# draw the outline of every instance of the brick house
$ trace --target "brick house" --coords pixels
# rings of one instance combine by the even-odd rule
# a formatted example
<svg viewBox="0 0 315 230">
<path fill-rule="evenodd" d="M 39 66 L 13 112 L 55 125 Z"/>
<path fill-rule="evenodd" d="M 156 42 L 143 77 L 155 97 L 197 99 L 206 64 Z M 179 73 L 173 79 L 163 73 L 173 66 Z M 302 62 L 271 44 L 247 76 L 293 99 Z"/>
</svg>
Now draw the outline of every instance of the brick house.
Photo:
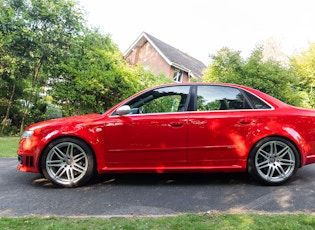
<svg viewBox="0 0 315 230">
<path fill-rule="evenodd" d="M 202 78 L 203 70 L 207 67 L 202 62 L 175 48 L 158 39 L 147 33 L 143 32 L 132 45 L 128 48 L 124 54 L 124 58 L 129 64 L 134 65 L 141 63 L 145 68 L 149 69 L 156 74 L 163 73 L 170 77 L 174 79 L 175 82 L 189 82 L 192 78 L 198 80 Z"/>
</svg>

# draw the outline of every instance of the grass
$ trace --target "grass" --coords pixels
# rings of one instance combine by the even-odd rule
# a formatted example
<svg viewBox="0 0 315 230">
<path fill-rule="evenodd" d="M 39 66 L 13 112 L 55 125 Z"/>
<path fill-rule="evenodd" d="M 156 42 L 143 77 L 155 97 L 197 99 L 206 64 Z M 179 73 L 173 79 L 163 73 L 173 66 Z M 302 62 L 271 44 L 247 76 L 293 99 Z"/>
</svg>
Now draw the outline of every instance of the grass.
<svg viewBox="0 0 315 230">
<path fill-rule="evenodd" d="M 19 137 L 0 137 L 0 157 L 5 157 L 12 158 L 17 157 L 16 152 L 18 147 Z"/>
<path fill-rule="evenodd" d="M 172 217 L 139 217 L 127 218 L 123 217 L 101 218 L 86 218 L 44 217 L 0 218 L 0 229 L 21 229 L 25 230 L 32 229 L 89 229 L 113 229 L 117 230 L 121 229 L 128 230 L 135 230 L 140 229 L 144 230 L 149 229 L 161 229 L 166 230 L 170 229 L 174 230 L 178 229 L 183 230 L 192 230 L 196 229 L 200 230 L 205 229 L 238 229 L 242 230 L 269 229 L 277 230 L 284 229 L 297 229 L 301 230 L 306 229 L 315 229 L 315 216 L 310 214 L 290 214 L 282 215 L 260 214 L 227 214 L 219 213 L 217 214 L 185 214 Z"/>
<path fill-rule="evenodd" d="M 239 214 L 216 213 L 212 214 L 185 214 L 172 217 L 141 217 L 125 218 L 121 217 L 105 218 L 91 218 L 43 217 L 0 217 L 0 229 L 24 229 L 22 230 L 35 229 L 95 229 L 135 230 L 142 229 L 142 230 L 151 229 L 156 230 L 161 229 L 166 230 L 170 229 L 174 230 L 178 229 L 183 230 L 187 229 L 191 230 L 216 229 L 241 229 L 239 230 L 271 229 L 275 230 L 279 229 L 315 229 L 315 215 L 311 214 Z M 16 157 L 16 152 L 18 145 L 19 137 L 0 137 L 0 157 Z"/>
</svg>

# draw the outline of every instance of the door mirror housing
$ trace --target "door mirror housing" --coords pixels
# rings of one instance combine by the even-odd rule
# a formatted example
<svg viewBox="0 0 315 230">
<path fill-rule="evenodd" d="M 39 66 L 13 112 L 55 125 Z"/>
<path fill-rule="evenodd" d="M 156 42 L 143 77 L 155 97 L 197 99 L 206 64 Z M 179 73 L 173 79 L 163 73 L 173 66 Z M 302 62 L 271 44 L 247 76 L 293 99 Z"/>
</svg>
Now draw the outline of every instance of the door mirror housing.
<svg viewBox="0 0 315 230">
<path fill-rule="evenodd" d="M 128 105 L 124 105 L 120 107 L 117 109 L 117 111 L 118 115 L 122 116 L 125 115 L 130 114 L 131 110 L 130 106 Z"/>
</svg>

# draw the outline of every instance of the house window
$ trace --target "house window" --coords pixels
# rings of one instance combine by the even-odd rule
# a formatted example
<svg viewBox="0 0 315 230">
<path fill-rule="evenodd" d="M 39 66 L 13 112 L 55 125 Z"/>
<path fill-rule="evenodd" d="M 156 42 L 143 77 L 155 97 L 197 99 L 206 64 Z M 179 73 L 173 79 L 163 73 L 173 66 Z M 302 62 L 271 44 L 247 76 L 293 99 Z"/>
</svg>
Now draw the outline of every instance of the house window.
<svg viewBox="0 0 315 230">
<path fill-rule="evenodd" d="M 174 72 L 174 76 L 173 77 L 174 81 L 179 83 L 183 81 L 183 71 L 179 70 L 180 69 L 175 69 Z"/>
</svg>

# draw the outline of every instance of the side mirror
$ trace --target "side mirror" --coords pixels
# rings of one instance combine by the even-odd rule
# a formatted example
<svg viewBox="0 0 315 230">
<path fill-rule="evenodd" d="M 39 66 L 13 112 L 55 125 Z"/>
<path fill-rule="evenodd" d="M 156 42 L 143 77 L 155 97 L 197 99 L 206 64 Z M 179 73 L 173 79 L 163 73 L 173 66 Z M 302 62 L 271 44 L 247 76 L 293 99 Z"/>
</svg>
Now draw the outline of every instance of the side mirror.
<svg viewBox="0 0 315 230">
<path fill-rule="evenodd" d="M 119 114 L 120 116 L 130 114 L 131 110 L 130 106 L 128 105 L 124 105 L 120 107 L 117 109 L 118 116 Z"/>
</svg>

